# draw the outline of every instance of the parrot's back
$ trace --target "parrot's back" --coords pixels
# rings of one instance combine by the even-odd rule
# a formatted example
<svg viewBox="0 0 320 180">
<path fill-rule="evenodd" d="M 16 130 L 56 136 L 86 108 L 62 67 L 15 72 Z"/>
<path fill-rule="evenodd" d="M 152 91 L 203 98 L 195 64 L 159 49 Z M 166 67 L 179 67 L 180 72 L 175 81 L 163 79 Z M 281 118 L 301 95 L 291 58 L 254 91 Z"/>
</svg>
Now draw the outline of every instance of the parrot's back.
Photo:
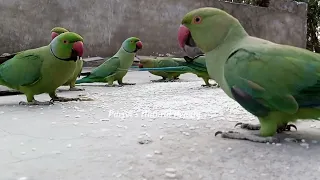
<svg viewBox="0 0 320 180">
<path fill-rule="evenodd" d="M 42 47 L 28 50 L 21 52 L 13 57 L 13 58 L 0 65 L 0 83 L 9 87 L 15 89 L 19 90 L 25 93 L 40 94 L 46 92 L 51 92 L 53 91 L 67 81 L 72 74 L 75 67 L 75 62 L 71 61 L 68 62 L 57 59 L 56 57 L 52 55 L 49 46 L 44 46 Z"/>
</svg>

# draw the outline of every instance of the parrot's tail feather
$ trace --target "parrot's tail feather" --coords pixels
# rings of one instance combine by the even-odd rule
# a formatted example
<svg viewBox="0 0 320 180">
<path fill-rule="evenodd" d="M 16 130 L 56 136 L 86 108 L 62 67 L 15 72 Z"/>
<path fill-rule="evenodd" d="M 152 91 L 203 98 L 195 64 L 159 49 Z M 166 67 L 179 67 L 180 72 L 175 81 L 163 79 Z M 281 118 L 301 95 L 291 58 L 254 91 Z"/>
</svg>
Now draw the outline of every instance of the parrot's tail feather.
<svg viewBox="0 0 320 180">
<path fill-rule="evenodd" d="M 80 73 L 81 76 L 88 76 L 92 73 L 90 72 L 86 72 L 84 73 Z"/>
<path fill-rule="evenodd" d="M 81 78 L 83 79 L 76 80 L 75 84 L 88 83 L 93 83 L 90 79 L 86 78 Z"/>
<path fill-rule="evenodd" d="M 24 94 L 22 92 L 18 91 L 0 91 L 0 96 L 6 96 L 15 95 Z"/>
</svg>

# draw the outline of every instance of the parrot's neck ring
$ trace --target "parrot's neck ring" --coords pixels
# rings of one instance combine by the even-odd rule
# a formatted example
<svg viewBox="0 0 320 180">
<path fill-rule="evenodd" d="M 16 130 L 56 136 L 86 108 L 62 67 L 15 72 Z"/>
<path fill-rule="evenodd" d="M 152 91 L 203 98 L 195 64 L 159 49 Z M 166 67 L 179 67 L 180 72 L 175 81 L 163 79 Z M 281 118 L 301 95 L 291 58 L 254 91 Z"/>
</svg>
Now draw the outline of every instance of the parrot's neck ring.
<svg viewBox="0 0 320 180">
<path fill-rule="evenodd" d="M 75 61 L 77 60 L 75 60 L 70 57 L 71 58 L 65 58 L 65 59 L 57 57 L 53 51 L 51 47 L 51 44 L 50 46 L 50 50 L 51 52 L 54 56 L 56 58 L 63 61 L 72 61 L 70 60 Z"/>
<path fill-rule="evenodd" d="M 134 52 L 131 52 L 127 51 L 123 46 L 123 50 L 128 53 L 133 53 L 137 52 L 137 48 Z"/>
</svg>

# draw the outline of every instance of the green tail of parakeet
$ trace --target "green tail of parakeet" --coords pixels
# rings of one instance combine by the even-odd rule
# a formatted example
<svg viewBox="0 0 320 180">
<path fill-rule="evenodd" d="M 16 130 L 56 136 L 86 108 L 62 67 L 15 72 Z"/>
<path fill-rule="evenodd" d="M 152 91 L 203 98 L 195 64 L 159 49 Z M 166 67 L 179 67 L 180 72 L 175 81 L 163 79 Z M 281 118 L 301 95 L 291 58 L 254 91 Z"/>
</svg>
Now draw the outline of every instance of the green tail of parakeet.
<svg viewBox="0 0 320 180">
<path fill-rule="evenodd" d="M 108 82 L 107 86 L 114 86 L 113 82 L 117 80 L 120 86 L 125 85 L 133 85 L 136 83 L 124 83 L 123 81 L 123 77 L 127 74 L 128 70 L 131 66 L 134 60 L 135 53 L 139 50 L 142 49 L 142 43 L 139 38 L 134 37 L 130 37 L 123 42 L 122 45 L 118 51 L 115 55 L 108 59 L 102 64 L 94 69 L 85 77 L 76 81 L 76 84 L 85 83 L 104 82 Z"/>
<path fill-rule="evenodd" d="M 60 35 L 54 38 L 49 45 L 34 49 L 23 51 L 18 53 L 14 57 L 0 65 L 0 84 L 24 93 L 26 95 L 28 103 L 22 102 L 19 104 L 53 104 L 50 102 L 39 102 L 34 99 L 34 96 L 43 93 L 48 93 L 52 99 L 57 101 L 70 100 L 67 98 L 57 97 L 55 91 L 57 88 L 67 81 L 72 74 L 76 66 L 76 62 L 83 54 L 84 48 L 83 43 L 83 39 L 79 34 L 68 32 Z"/>
<path fill-rule="evenodd" d="M 287 45 L 282 45 L 249 35 L 237 19 L 224 11 L 214 8 L 207 7 L 194 10 L 186 14 L 183 18 L 179 29 L 178 38 L 180 46 L 183 50 L 187 46 L 198 47 L 205 53 L 207 69 L 209 74 L 221 87 L 228 96 L 236 101 L 245 109 L 259 119 L 261 125 L 254 125 L 246 123 L 240 123 L 242 128 L 260 130 L 259 136 L 234 132 L 219 132 L 224 138 L 243 139 L 259 142 L 276 142 L 280 139 L 274 137 L 275 133 L 290 129 L 293 125 L 287 123 L 294 122 L 299 119 L 318 119 L 320 115 L 320 55 L 305 49 L 300 48 Z"/>
<path fill-rule="evenodd" d="M 62 85 L 66 86 L 70 86 L 70 91 L 81 91 L 85 89 L 77 88 L 75 86 L 75 82 L 80 75 L 81 72 L 83 67 L 83 61 L 81 57 L 76 63 L 76 67 L 74 71 L 74 72 L 70 78 L 67 82 Z M 51 36 L 52 40 L 57 36 L 63 33 L 68 32 L 70 31 L 66 29 L 61 27 L 56 27 L 51 30 Z"/>
</svg>

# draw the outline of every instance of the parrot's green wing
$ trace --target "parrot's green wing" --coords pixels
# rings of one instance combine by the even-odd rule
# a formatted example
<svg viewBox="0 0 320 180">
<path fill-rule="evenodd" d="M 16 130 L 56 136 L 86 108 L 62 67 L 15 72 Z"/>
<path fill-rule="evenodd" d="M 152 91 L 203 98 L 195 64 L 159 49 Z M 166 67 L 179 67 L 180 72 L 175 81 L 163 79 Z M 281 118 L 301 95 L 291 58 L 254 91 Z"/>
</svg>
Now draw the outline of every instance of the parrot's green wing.
<svg viewBox="0 0 320 180">
<path fill-rule="evenodd" d="M 32 84 L 38 81 L 41 77 L 41 68 L 43 61 L 43 59 L 39 56 L 35 54 L 24 53 L 20 53 L 16 55 L 13 58 L 8 61 L 7 61 L 0 66 L 0 78 L 9 86 L 13 87 L 24 86 Z"/>
<path fill-rule="evenodd" d="M 117 71 L 120 66 L 120 59 L 117 57 L 112 57 L 106 61 L 98 67 L 91 72 L 90 76 L 93 77 L 105 77 L 109 76 L 113 74 Z"/>
<path fill-rule="evenodd" d="M 296 48 L 286 47 L 280 47 L 263 49 L 258 47 L 242 48 L 237 49 L 231 53 L 225 65 L 224 71 L 224 75 L 227 83 L 235 100 L 247 110 L 257 116 L 266 116 L 271 111 L 280 111 L 288 113 L 295 113 L 301 107 L 315 107 L 320 106 L 320 56 L 309 51 Z"/>
</svg>

